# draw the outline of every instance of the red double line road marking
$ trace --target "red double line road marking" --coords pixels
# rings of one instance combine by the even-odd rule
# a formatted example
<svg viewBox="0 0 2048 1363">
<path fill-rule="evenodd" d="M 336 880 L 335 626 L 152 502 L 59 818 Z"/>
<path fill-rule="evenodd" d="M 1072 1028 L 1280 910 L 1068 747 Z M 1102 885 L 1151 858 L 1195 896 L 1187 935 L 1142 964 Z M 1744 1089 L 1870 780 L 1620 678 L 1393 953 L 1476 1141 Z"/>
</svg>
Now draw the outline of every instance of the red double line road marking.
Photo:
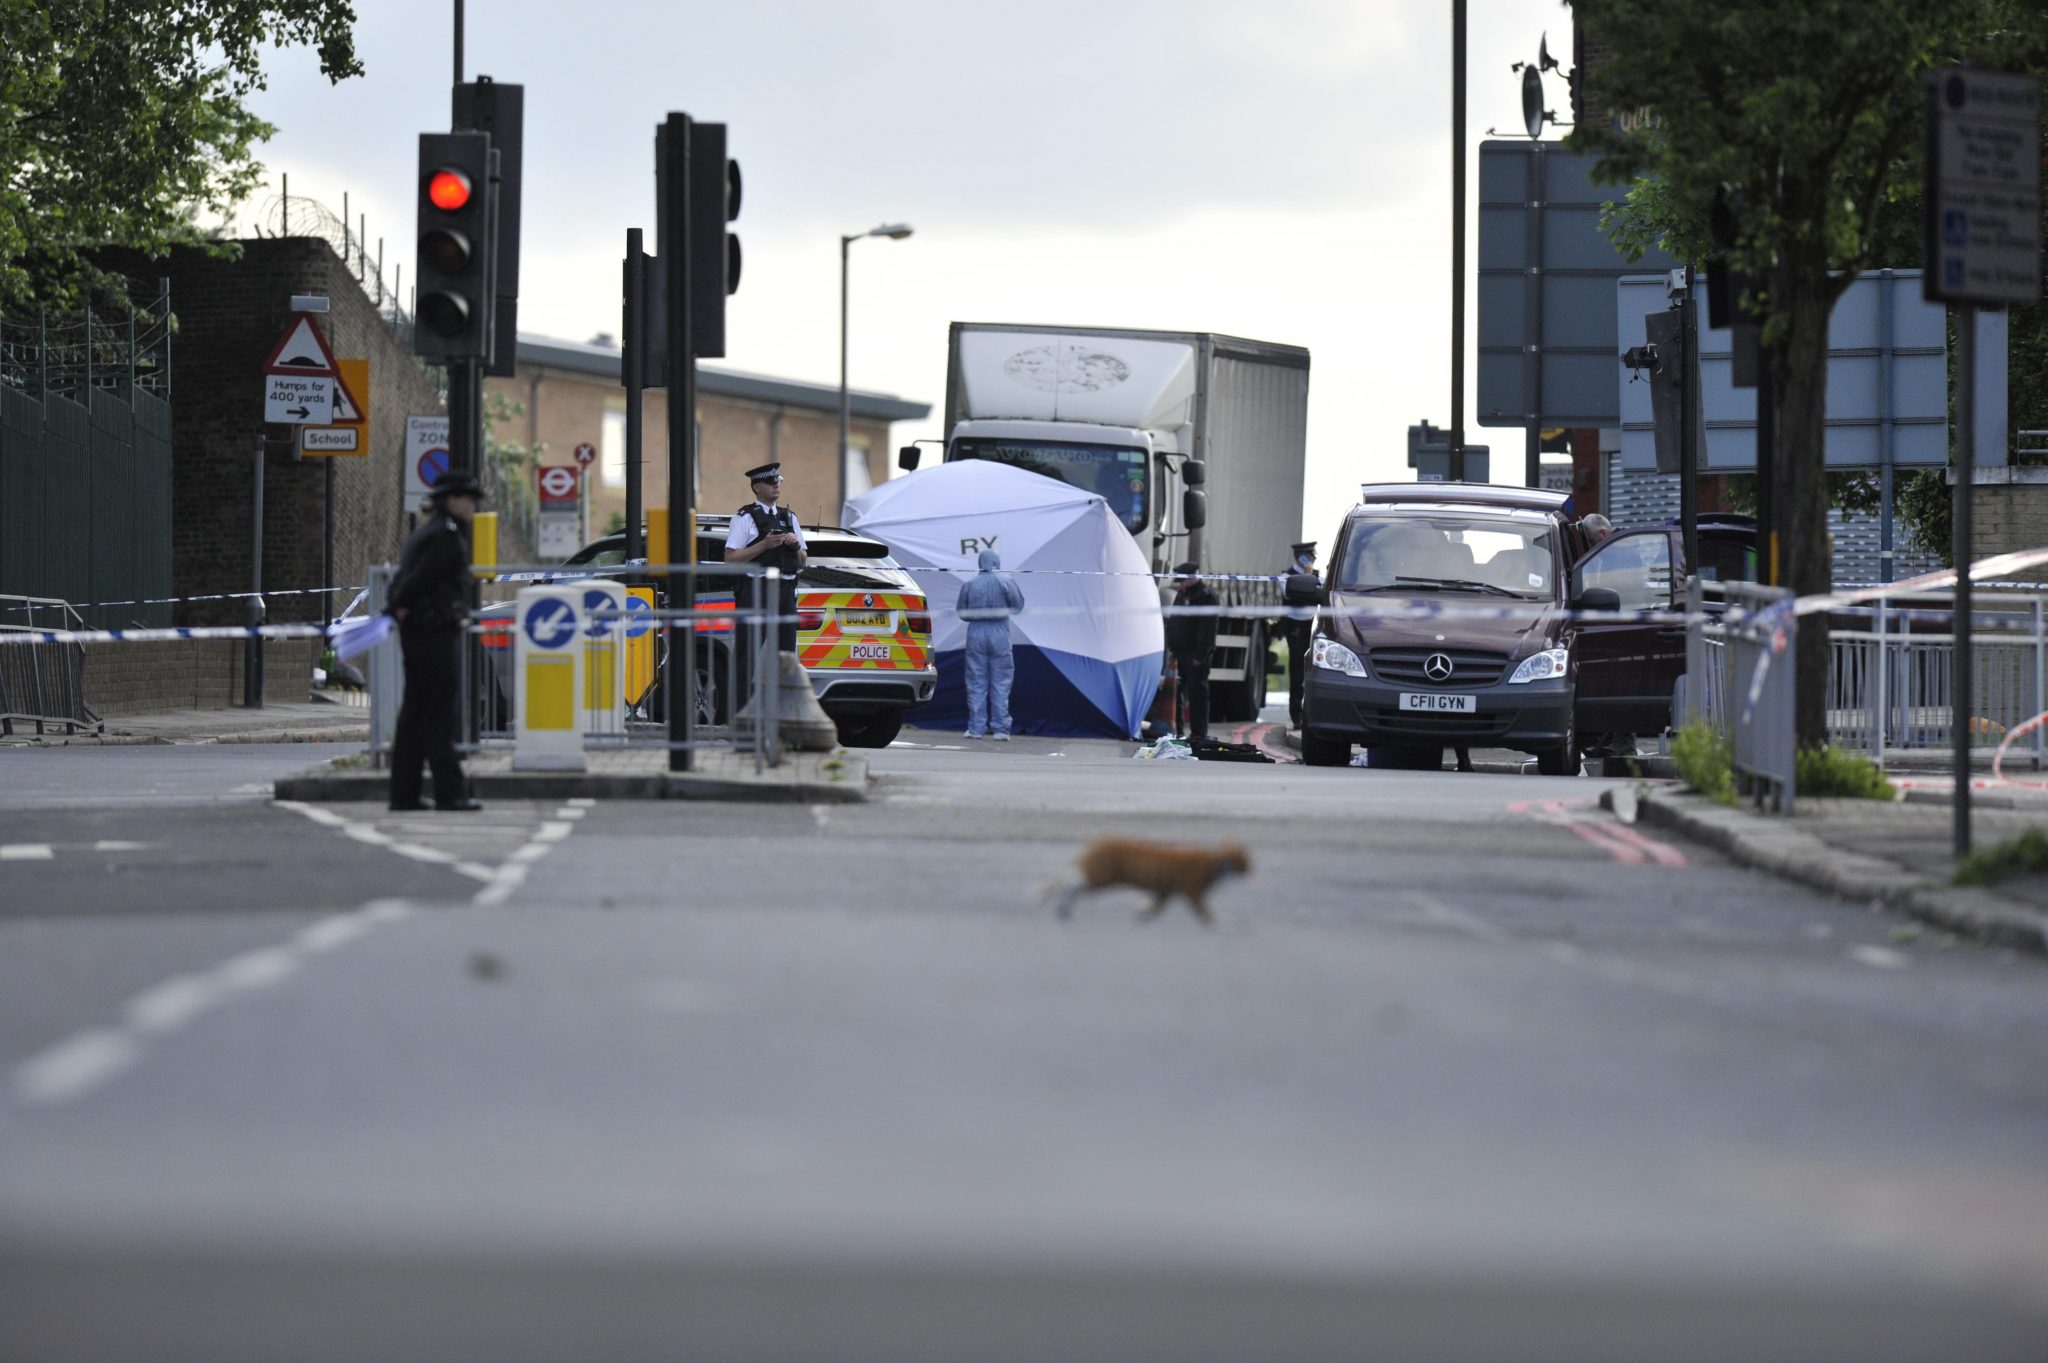
<svg viewBox="0 0 2048 1363">
<path fill-rule="evenodd" d="M 1561 799 L 1538 801 L 1527 800 L 1511 802 L 1509 813 L 1527 814 L 1539 821 L 1567 829 L 1626 865 L 1654 864 L 1669 868 L 1684 868 L 1690 864 L 1682 852 L 1642 833 L 1630 826 L 1601 819 L 1593 802 L 1575 802 L 1569 806 Z"/>
</svg>

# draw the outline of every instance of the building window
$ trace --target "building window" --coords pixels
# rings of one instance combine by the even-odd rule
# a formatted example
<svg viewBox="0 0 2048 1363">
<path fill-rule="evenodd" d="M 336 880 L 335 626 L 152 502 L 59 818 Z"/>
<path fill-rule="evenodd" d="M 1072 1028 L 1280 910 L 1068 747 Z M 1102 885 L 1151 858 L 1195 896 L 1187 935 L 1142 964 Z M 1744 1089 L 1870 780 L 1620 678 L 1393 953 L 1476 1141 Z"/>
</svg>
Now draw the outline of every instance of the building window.
<svg viewBox="0 0 2048 1363">
<path fill-rule="evenodd" d="M 865 439 L 850 437 L 844 460 L 844 481 L 847 499 L 851 499 L 871 490 L 873 485 L 869 469 L 869 444 Z M 835 517 L 840 513 L 835 508 Z"/>
<path fill-rule="evenodd" d="M 607 487 L 621 487 L 625 486 L 626 416 L 625 411 L 608 409 L 603 414 L 599 464 L 601 483 Z"/>
</svg>

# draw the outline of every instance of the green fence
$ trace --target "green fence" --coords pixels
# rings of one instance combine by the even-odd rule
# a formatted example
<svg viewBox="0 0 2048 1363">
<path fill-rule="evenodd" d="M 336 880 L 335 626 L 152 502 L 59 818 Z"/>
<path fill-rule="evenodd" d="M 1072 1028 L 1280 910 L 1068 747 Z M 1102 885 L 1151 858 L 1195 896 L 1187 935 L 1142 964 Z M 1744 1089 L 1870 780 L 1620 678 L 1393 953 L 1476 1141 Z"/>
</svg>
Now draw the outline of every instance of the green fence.
<svg viewBox="0 0 2048 1363">
<path fill-rule="evenodd" d="M 153 312 L 40 318 L 27 322 L 0 318 L 0 594 L 59 598 L 77 605 L 88 624 L 104 627 L 169 625 L 171 606 L 140 603 L 171 596 L 171 420 L 166 293 L 160 293 Z"/>
</svg>

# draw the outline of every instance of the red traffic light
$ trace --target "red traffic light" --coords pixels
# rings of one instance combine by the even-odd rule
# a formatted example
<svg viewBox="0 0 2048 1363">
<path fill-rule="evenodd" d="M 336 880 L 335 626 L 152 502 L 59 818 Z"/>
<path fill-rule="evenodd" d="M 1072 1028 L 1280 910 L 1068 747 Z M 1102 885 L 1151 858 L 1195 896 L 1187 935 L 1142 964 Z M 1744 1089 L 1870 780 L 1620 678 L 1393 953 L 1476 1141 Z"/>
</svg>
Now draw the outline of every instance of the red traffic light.
<svg viewBox="0 0 2048 1363">
<path fill-rule="evenodd" d="M 469 177 L 461 171 L 453 168 L 443 167 L 432 174 L 427 186 L 427 196 L 436 207 L 444 211 L 453 212 L 463 208 L 471 201 L 472 187 Z"/>
</svg>

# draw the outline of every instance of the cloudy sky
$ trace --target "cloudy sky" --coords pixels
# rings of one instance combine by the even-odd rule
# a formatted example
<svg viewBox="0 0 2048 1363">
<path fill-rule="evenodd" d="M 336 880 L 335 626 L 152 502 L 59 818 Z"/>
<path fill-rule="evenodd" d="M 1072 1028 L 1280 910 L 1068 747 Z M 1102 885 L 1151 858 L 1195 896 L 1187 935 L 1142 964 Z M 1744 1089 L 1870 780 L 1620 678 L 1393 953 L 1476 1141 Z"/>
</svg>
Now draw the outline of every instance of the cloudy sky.
<svg viewBox="0 0 2048 1363">
<path fill-rule="evenodd" d="M 1450 406 L 1450 0 L 1044 0 L 1024 6 L 979 0 L 756 0 L 746 5 L 614 0 L 467 0 L 465 70 L 526 86 L 521 330 L 578 341 L 619 330 L 619 263 L 627 227 L 653 228 L 653 128 L 670 109 L 725 123 L 745 176 L 743 288 L 729 303 L 728 368 L 837 384 L 839 235 L 898 220 L 915 226 L 910 240 L 865 239 L 853 245 L 851 383 L 938 405 L 949 320 L 1018 321 L 1218 331 L 1308 346 L 1313 357 L 1304 530 L 1325 538 L 1362 479 L 1405 478 L 1405 426 L 1424 418 L 1446 425 Z M 263 153 L 272 174 L 289 173 L 292 194 L 368 215 L 371 242 L 383 237 L 387 275 L 411 254 L 416 132 L 447 127 L 452 0 L 356 0 L 365 77 L 330 87 L 306 50 L 274 53 L 257 110 L 280 128 Z M 1470 0 L 1468 174 L 1488 128 L 1520 136 L 1519 80 L 1509 64 L 1533 56 L 1542 33 L 1568 59 L 1571 14 L 1556 0 Z M 1473 360 L 1467 353 L 1468 440 L 1493 444 L 1496 477 L 1519 480 L 1522 435 L 1472 424 Z M 939 434 L 934 422 L 899 425 L 900 439 Z M 1551 78 L 1552 106 L 1568 117 L 1563 81 Z"/>
</svg>

